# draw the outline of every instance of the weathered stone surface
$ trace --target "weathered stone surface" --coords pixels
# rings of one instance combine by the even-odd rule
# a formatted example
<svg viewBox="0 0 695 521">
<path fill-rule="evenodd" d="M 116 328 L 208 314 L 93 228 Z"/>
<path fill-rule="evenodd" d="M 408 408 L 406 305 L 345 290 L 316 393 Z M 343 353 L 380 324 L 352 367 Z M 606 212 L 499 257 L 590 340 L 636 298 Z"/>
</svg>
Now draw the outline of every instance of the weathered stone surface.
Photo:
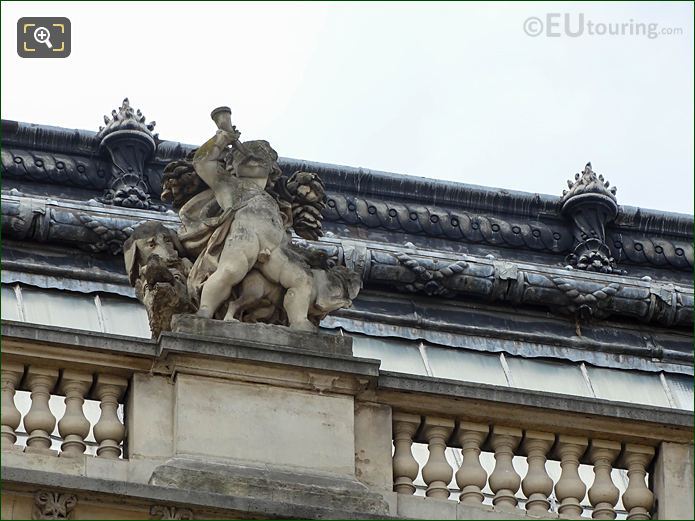
<svg viewBox="0 0 695 521">
<path fill-rule="evenodd" d="M 693 444 L 681 444 L 665 442 L 660 445 L 657 453 L 652 476 L 653 487 L 657 502 L 656 508 L 657 512 L 656 519 L 694 519 L 694 495 L 693 465 L 694 451 Z"/>
<path fill-rule="evenodd" d="M 321 472 L 354 477 L 354 406 L 352 397 L 330 395 L 258 384 L 250 384 L 192 375 L 178 375 L 176 383 L 175 428 L 175 452 L 180 455 L 194 455 L 209 460 L 244 462 L 257 462 L 306 470 L 298 472 Z"/>
<path fill-rule="evenodd" d="M 231 341 L 227 338 L 165 332 L 158 341 L 108 334 L 8 321 L 2 321 L 3 359 L 25 353 L 27 344 L 42 352 L 53 349 L 72 348 L 70 352 L 75 363 L 80 363 L 86 359 L 107 366 L 131 371 L 137 369 L 143 372 L 151 371 L 153 367 L 158 371 L 159 362 L 166 363 L 167 357 L 180 355 L 202 360 L 244 361 L 252 364 L 285 366 L 289 368 L 323 371 L 359 377 L 375 383 L 378 376 L 380 360 L 356 357 L 323 350 L 320 344 L 312 351 L 312 344 L 304 345 L 302 349 L 284 344 L 266 344 L 255 338 Z M 351 346 L 352 338 L 336 336 L 337 340 Z M 267 326 L 273 331 L 289 331 L 279 326 Z M 307 334 L 310 339 L 330 335 Z M 170 370 L 164 367 L 165 375 L 170 375 Z"/>
<path fill-rule="evenodd" d="M 170 486 L 133 482 L 126 483 L 105 477 L 95 478 L 76 475 L 67 475 L 36 469 L 29 470 L 19 467 L 8 467 L 3 463 L 2 471 L 3 481 L 3 495 L 13 490 L 34 490 L 38 487 L 53 487 L 58 481 L 63 490 L 78 490 L 100 501 L 107 511 L 112 506 L 116 511 L 125 499 L 132 505 L 147 505 L 147 511 L 152 503 L 177 505 L 197 511 L 214 512 L 211 518 L 224 519 L 257 518 L 340 519 L 371 519 L 394 518 L 392 514 L 382 514 L 375 512 L 384 507 L 377 495 L 357 494 L 355 503 L 350 502 L 354 495 L 343 495 L 343 502 L 333 502 L 333 509 L 316 501 L 312 504 L 302 504 L 306 494 L 295 495 L 295 501 L 281 501 L 274 499 L 272 488 L 265 497 L 239 497 L 222 492 L 194 489 L 188 489 L 183 496 L 182 491 Z M 360 511 L 360 508 L 369 508 L 371 511 Z M 142 515 L 130 519 L 143 519 Z M 310 498 L 324 496 L 317 494 Z"/>
<path fill-rule="evenodd" d="M 511 510 L 500 511 L 491 505 L 472 505 L 460 503 L 451 499 L 446 500 L 402 494 L 397 494 L 397 510 L 399 518 L 412 519 L 482 520 L 539 519 L 555 519 L 559 518 L 558 513 L 550 512 L 538 515 L 528 515 L 526 510 L 519 508 Z"/>
<path fill-rule="evenodd" d="M 137 373 L 131 378 L 128 406 L 128 420 L 126 424 L 128 431 L 128 445 L 130 457 L 144 457 L 155 458 L 172 456 L 174 452 L 173 441 L 174 419 L 171 413 L 174 409 L 175 401 L 175 386 L 167 376 Z"/>
<path fill-rule="evenodd" d="M 65 380 L 79 368 L 99 373 L 98 382 L 113 376 L 130 385 L 124 411 L 129 433 L 123 448 L 129 459 L 119 460 L 81 456 L 71 458 L 11 451 L 3 459 L 3 480 L 32 499 L 34 491 L 60 484 L 64 493 L 80 490 L 93 500 L 139 502 L 140 511 L 170 517 L 206 517 L 211 510 L 226 510 L 227 517 L 377 517 L 386 513 L 403 517 L 493 518 L 524 517 L 523 511 L 467 510 L 460 505 L 407 496 L 400 500 L 391 492 L 391 407 L 405 411 L 427 430 L 411 434 L 439 450 L 454 425 L 457 433 L 469 416 L 483 425 L 508 426 L 530 441 L 530 428 L 547 428 L 548 440 L 569 433 L 607 441 L 626 452 L 632 441 L 662 447 L 651 471 L 662 517 L 669 515 L 660 501 L 677 502 L 692 489 L 691 466 L 672 463 L 692 460 L 691 416 L 680 411 L 499 387 L 378 373 L 378 361 L 359 360 L 337 345 L 321 346 L 314 336 L 293 337 L 268 328 L 246 329 L 248 334 L 209 336 L 219 325 L 169 333 L 169 320 L 160 309 L 155 314 L 165 332 L 158 343 L 71 331 L 22 327 L 23 338 L 5 339 L 3 357 L 31 366 L 48 365 Z M 237 175 L 243 170 L 240 159 L 272 165 L 262 192 L 292 203 L 293 228 L 319 257 L 309 264 L 310 310 L 295 329 L 307 329 L 312 307 L 324 296 L 339 302 L 350 295 L 350 280 L 334 295 L 335 284 L 324 278 L 334 265 L 344 263 L 372 287 L 375 303 L 368 314 L 352 315 L 354 333 L 429 341 L 422 332 L 441 335 L 435 345 L 466 348 L 475 334 L 479 350 L 542 358 L 549 352 L 573 362 L 611 359 L 622 370 L 643 369 L 692 373 L 692 354 L 680 346 L 686 330 L 660 329 L 680 338 L 662 345 L 653 328 L 634 328 L 635 337 L 622 333 L 639 321 L 677 328 L 692 323 L 693 293 L 684 269 L 692 265 L 692 218 L 599 204 L 586 196 L 609 187 L 589 169 L 567 200 L 432 182 L 327 166 L 335 184 L 324 209 L 319 165 L 285 161 L 285 184 L 270 186 L 281 165 L 266 142 L 239 143 L 236 129 L 217 112 L 215 146 L 231 138 L 215 164 Z M 66 291 L 109 292 L 107 285 L 80 286 L 84 276 L 58 260 L 80 248 L 116 253 L 142 220 L 195 229 L 205 211 L 191 219 L 144 210 L 166 161 L 183 158 L 189 148 L 172 146 L 152 159 L 146 139 L 139 142 L 118 123 L 104 144 L 112 162 L 100 162 L 94 148 L 106 133 L 87 139 L 77 131 L 72 145 L 55 139 L 57 129 L 22 130 L 25 141 L 15 154 L 3 146 L 3 165 L 23 179 L 3 202 L 3 227 L 26 254 L 14 264 L 23 277 L 2 281 L 32 285 Z M 283 322 L 285 285 L 273 281 L 270 248 L 252 254 L 247 271 L 231 296 L 210 316 Z M 594 319 L 622 317 L 622 325 L 601 321 L 602 335 L 587 337 L 585 325 L 563 319 L 570 332 L 550 327 L 551 319 L 536 306 Z M 138 174 L 106 182 L 114 208 L 88 200 L 100 167 L 130 167 Z M 144 284 L 170 283 L 168 262 L 136 263 Z M 122 283 L 122 269 L 99 268 L 98 256 L 84 255 L 92 281 Z M 514 330 L 483 319 L 480 310 L 506 320 L 499 302 L 530 310 L 510 317 Z M 243 222 L 245 210 L 220 199 L 225 189 L 208 183 L 217 205 Z M 175 164 L 185 172 L 215 158 L 208 148 Z M 612 260 L 664 268 L 619 276 Z M 321 219 L 317 210 L 324 210 L 335 234 L 319 242 Z M 436 296 L 463 298 L 466 302 L 444 312 Z M 229 230 L 211 227 L 236 246 L 235 251 L 249 252 Z M 574 269 L 562 268 L 561 257 L 576 243 Z M 437 457 L 432 451 L 423 478 L 432 489 L 432 463 Z M 438 415 L 448 424 L 446 433 L 429 431 Z M 59 184 L 67 178 L 74 187 L 57 192 L 41 183 Z M 163 461 L 178 454 L 198 459 L 190 464 Z M 248 219 L 258 237 L 268 220 Z M 214 265 L 213 274 L 234 268 L 235 260 Z M 216 468 L 197 469 L 206 459 L 220 461 Z M 455 346 L 452 331 L 471 336 Z M 101 405 L 115 418 L 115 399 Z M 419 293 L 411 298 L 395 297 L 394 290 Z M 124 103 L 127 122 L 140 121 Z M 28 245 L 27 241 L 62 243 L 58 246 Z M 357 480 L 380 494 L 369 497 Z M 149 484 L 154 467 L 162 484 Z M 177 196 L 176 207 L 189 202 Z M 21 316 L 21 290 L 16 293 Z"/>
<path fill-rule="evenodd" d="M 170 520 L 190 520 L 194 519 L 194 515 L 191 509 L 173 506 L 155 505 L 150 508 L 150 515 L 153 519 Z"/>
<path fill-rule="evenodd" d="M 185 314 L 174 316 L 172 320 L 172 332 L 193 334 L 203 337 L 211 337 L 227 339 L 231 342 L 236 342 L 286 347 L 306 351 L 312 351 L 327 354 L 352 355 L 352 339 L 346 336 L 296 331 L 286 327 L 264 324 L 246 324 L 202 318 L 194 315 Z"/>
<path fill-rule="evenodd" d="M 355 469 L 356 477 L 362 482 L 377 490 L 393 491 L 392 451 L 393 447 L 392 426 L 392 412 L 390 407 L 375 403 L 356 401 L 355 406 Z"/>
<path fill-rule="evenodd" d="M 20 322 L 2 320 L 2 336 L 6 338 L 14 338 L 42 344 L 63 344 L 82 348 L 86 351 L 99 352 L 109 351 L 116 354 L 130 357 L 151 358 L 157 354 L 157 345 L 155 341 L 138 338 L 81 330 L 77 331 L 73 329 Z"/>
<path fill-rule="evenodd" d="M 223 465 L 180 458 L 176 458 L 157 468 L 153 473 L 150 483 L 159 486 L 174 487 L 180 490 L 189 490 L 256 499 L 272 499 L 279 502 L 298 505 L 319 507 L 340 510 L 353 510 L 372 515 L 387 515 L 389 511 L 387 502 L 378 494 L 370 491 L 367 487 L 353 479 L 332 477 L 308 472 L 286 471 L 257 466 Z"/>
<path fill-rule="evenodd" d="M 441 519 L 451 520 L 456 519 L 457 502 L 446 499 L 439 499 L 403 494 L 399 494 L 397 507 L 398 509 L 398 516 L 401 518 L 426 519 L 434 520 Z"/>
</svg>

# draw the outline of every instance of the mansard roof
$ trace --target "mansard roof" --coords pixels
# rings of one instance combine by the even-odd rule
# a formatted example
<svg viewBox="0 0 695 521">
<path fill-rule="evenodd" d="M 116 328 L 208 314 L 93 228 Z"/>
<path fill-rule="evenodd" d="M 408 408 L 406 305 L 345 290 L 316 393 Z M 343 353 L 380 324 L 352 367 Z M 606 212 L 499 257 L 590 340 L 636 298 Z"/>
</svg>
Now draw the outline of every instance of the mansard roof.
<svg viewBox="0 0 695 521">
<path fill-rule="evenodd" d="M 564 180 L 558 179 L 558 195 L 535 194 L 281 157 L 280 166 L 287 175 L 299 170 L 318 173 L 326 184 L 328 199 L 324 217 L 325 236 L 316 244 L 332 258 L 362 272 L 365 290 L 353 307 L 328 318 L 325 325 L 372 336 L 390 336 L 451 346 L 471 346 L 471 338 L 482 339 L 477 348 L 529 356 L 547 356 L 594 362 L 599 358 L 612 359 L 611 364 L 653 371 L 647 360 L 692 366 L 691 335 L 693 312 L 693 216 L 620 205 L 608 183 L 588 165 L 563 196 L 559 193 Z M 178 216 L 160 201 L 162 170 L 169 161 L 184 158 L 195 146 L 151 137 L 156 149 L 141 165 L 142 189 L 149 201 L 146 209 L 103 203 L 114 177 L 113 157 L 103 144 L 105 133 L 2 120 L 3 280 L 81 292 L 103 291 L 132 297 L 120 254 L 122 244 L 136 223 L 154 219 L 172 227 L 179 226 Z M 142 120 L 143 132 L 151 131 Z"/>
<path fill-rule="evenodd" d="M 562 200 L 560 196 L 517 191 L 288 158 L 280 158 L 280 164 L 285 172 L 304 170 L 319 173 L 333 196 L 325 217 L 328 221 L 397 233 L 405 233 L 450 241 L 548 253 L 556 255 L 566 254 L 572 242 L 567 220 L 562 217 Z M 110 162 L 101 149 L 97 132 L 2 120 L 2 167 L 6 187 L 23 187 L 27 193 L 46 194 L 60 190 L 70 199 L 87 200 L 99 196 L 108 185 Z M 693 216 L 621 205 L 615 221 L 609 225 L 610 233 L 617 239 L 608 243 L 620 263 L 688 271 L 693 267 Z M 158 200 L 161 190 L 161 172 L 168 162 L 184 157 L 197 146 L 159 140 L 156 152 L 146 166 L 145 177 L 151 197 Z M 663 242 L 671 243 L 672 247 L 657 248 Z M 618 236 L 628 237 L 628 242 L 617 240 Z"/>
</svg>

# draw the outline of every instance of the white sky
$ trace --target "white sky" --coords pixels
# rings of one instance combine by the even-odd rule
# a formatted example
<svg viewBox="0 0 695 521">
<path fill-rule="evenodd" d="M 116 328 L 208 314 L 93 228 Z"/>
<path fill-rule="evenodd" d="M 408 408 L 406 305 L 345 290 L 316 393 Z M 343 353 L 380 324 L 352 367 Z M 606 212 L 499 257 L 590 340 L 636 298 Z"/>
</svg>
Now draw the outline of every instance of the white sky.
<svg viewBox="0 0 695 521">
<path fill-rule="evenodd" d="M 620 204 L 687 213 L 693 212 L 693 3 L 679 3 L 441 3 L 323 3 L 291 4 L 172 2 L 134 3 L 2 2 L 2 118 L 95 130 L 125 96 L 150 119 L 156 120 L 160 137 L 199 145 L 216 130 L 208 115 L 214 106 L 229 105 L 244 139 L 267 138 L 281 156 L 363 167 L 434 178 L 560 195 L 567 182 L 588 161 L 616 187 Z M 548 13 L 570 13 L 574 25 L 580 12 L 593 23 L 658 23 L 660 28 L 681 28 L 682 34 L 653 38 L 629 35 L 529 37 L 522 26 L 530 15 L 544 19 Z M 21 16 L 67 16 L 72 22 L 72 55 L 66 59 L 21 59 L 16 52 L 16 23 Z"/>
</svg>

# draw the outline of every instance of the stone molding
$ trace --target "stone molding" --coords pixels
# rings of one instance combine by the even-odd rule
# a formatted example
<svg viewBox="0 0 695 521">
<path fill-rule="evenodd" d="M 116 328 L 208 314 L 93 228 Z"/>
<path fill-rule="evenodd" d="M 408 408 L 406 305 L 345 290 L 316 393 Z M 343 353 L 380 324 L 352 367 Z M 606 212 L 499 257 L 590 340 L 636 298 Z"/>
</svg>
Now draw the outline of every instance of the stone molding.
<svg viewBox="0 0 695 521">
<path fill-rule="evenodd" d="M 166 520 L 193 520 L 194 516 L 192 510 L 188 508 L 182 508 L 174 506 L 153 505 L 150 509 L 150 515 L 151 519 Z"/>
<path fill-rule="evenodd" d="M 168 507 L 181 502 L 182 491 L 185 495 L 185 502 L 193 511 L 202 510 L 213 513 L 216 519 L 233 519 L 238 517 L 241 512 L 255 513 L 255 517 L 272 518 L 319 519 L 396 519 L 396 517 L 370 511 L 351 510 L 348 501 L 337 507 L 320 506 L 313 504 L 302 504 L 300 497 L 293 503 L 273 500 L 269 491 L 267 499 L 252 498 L 193 489 L 183 490 L 175 488 L 113 479 L 104 479 L 12 466 L 2 465 L 3 484 L 3 492 L 22 491 L 28 488 L 47 487 L 59 480 L 64 489 L 78 490 L 83 494 L 88 494 L 92 500 L 99 500 L 107 504 L 122 504 L 125 495 L 129 505 L 146 507 L 143 518 L 147 517 L 154 503 Z M 41 519 L 61 519 L 59 518 L 37 518 Z"/>
<path fill-rule="evenodd" d="M 600 399 L 520 389 L 494 385 L 457 381 L 426 376 L 380 371 L 378 382 L 378 402 L 392 406 L 396 410 L 406 410 L 416 413 L 432 415 L 460 416 L 468 421 L 495 422 L 491 418 L 504 418 L 505 425 L 520 426 L 528 430 L 550 429 L 554 432 L 601 432 L 603 437 L 612 436 L 606 432 L 606 422 L 614 422 L 623 437 L 629 429 L 630 435 L 652 444 L 670 436 L 676 436 L 679 442 L 691 441 L 693 412 L 631 403 L 630 404 Z M 418 396 L 417 406 L 413 405 L 411 397 Z"/>
<path fill-rule="evenodd" d="M 679 440 L 692 436 L 692 411 L 682 410 L 512 388 L 488 384 L 462 382 L 432 377 L 379 370 L 379 360 L 301 350 L 272 345 L 272 339 L 263 346 L 250 341 L 231 342 L 221 338 L 207 338 L 190 334 L 169 332 L 162 334 L 158 342 L 106 334 L 20 324 L 2 321 L 3 361 L 20 363 L 29 356 L 32 360 L 50 359 L 55 363 L 67 363 L 85 370 L 91 367 L 112 367 L 112 373 L 127 376 L 137 373 L 173 376 L 177 372 L 185 373 L 196 367 L 194 374 L 205 373 L 221 377 L 227 373 L 228 378 L 316 390 L 328 384 L 332 392 L 358 396 L 371 396 L 368 400 L 408 409 L 414 407 L 413 396 L 418 395 L 418 405 L 431 414 L 467 416 L 473 414 L 492 415 L 489 407 L 518 408 L 516 415 L 521 419 L 534 408 L 545 413 L 590 415 L 619 426 L 618 431 L 623 432 L 627 422 L 631 424 L 630 433 L 637 428 L 643 437 Z M 341 377 L 309 381 L 302 374 L 307 370 Z M 470 404 L 461 404 L 466 399 L 488 404 L 481 408 L 471 408 Z M 567 429 L 578 429 L 576 424 L 564 422 Z M 282 374 L 267 368 L 282 367 Z M 635 442 L 644 441 L 635 434 Z"/>
</svg>

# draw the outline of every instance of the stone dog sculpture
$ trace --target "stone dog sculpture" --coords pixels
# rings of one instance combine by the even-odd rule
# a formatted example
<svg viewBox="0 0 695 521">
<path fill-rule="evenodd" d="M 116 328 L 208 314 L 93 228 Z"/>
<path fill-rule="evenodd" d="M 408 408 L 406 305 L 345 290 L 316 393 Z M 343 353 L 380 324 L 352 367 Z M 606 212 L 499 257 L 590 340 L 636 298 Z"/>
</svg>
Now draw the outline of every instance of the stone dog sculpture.
<svg viewBox="0 0 695 521">
<path fill-rule="evenodd" d="M 349 307 L 361 288 L 361 278 L 343 266 L 317 266 L 313 260 L 319 251 L 311 248 L 299 249 L 291 244 L 292 230 L 304 239 L 317 240 L 321 235 L 321 210 L 326 206 L 324 185 L 316 174 L 301 171 L 285 178 L 277 162 L 278 156 L 266 140 L 240 142 L 240 134 L 231 122 L 231 110 L 222 106 L 210 114 L 219 129 L 214 136 L 184 159 L 172 162 L 164 168 L 162 199 L 170 202 L 178 210 L 182 225 L 175 237 L 168 241 L 166 228 L 147 223 L 136 228 L 126 250 L 126 265 L 139 297 L 148 309 L 150 320 L 160 331 L 170 329 L 171 310 L 187 307 L 201 317 L 285 325 L 297 330 L 316 331 L 319 321 L 328 313 L 342 307 Z M 156 304 L 148 295 L 158 284 L 171 284 L 170 305 Z M 166 254 L 153 245 L 160 240 L 171 244 Z M 179 270 L 179 276 L 172 271 L 177 263 L 189 263 Z M 152 318 L 163 310 L 165 316 Z"/>
</svg>

